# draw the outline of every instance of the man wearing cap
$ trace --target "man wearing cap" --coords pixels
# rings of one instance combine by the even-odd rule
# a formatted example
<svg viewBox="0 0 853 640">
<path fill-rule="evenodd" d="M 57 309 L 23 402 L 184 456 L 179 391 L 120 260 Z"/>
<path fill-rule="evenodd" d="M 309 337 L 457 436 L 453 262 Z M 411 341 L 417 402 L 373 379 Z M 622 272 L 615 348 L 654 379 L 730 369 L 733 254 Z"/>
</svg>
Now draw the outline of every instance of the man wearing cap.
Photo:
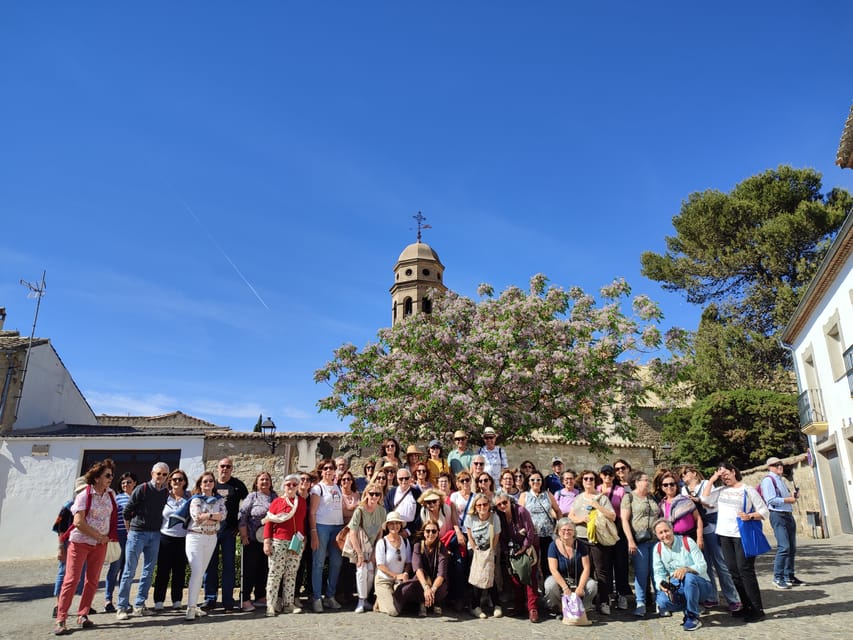
<svg viewBox="0 0 853 640">
<path fill-rule="evenodd" d="M 497 433 L 493 427 L 486 427 L 483 432 L 484 445 L 480 449 L 478 453 L 486 458 L 485 471 L 491 475 L 495 482 L 495 486 L 499 486 L 499 480 L 501 471 L 509 466 L 505 450 L 501 447 L 496 446 Z"/>
<path fill-rule="evenodd" d="M 770 511 L 770 521 L 777 543 L 777 549 L 775 558 L 773 583 L 776 588 L 786 590 L 794 586 L 801 586 L 806 584 L 795 576 L 794 570 L 796 547 L 796 525 L 793 515 L 793 504 L 798 500 L 798 489 L 791 495 L 782 476 L 784 468 L 782 461 L 776 457 L 767 458 L 768 475 L 760 483 L 761 493 Z"/>
<path fill-rule="evenodd" d="M 472 459 L 474 455 L 468 446 L 468 438 L 466 432 L 461 430 L 454 431 L 453 437 L 456 448 L 449 454 L 447 460 L 454 477 L 462 471 L 468 471 L 471 466 Z"/>
<path fill-rule="evenodd" d="M 553 456 L 551 464 L 553 472 L 545 478 L 545 487 L 554 495 L 563 488 L 562 480 L 563 466 L 564 464 L 562 460 L 559 456 Z"/>
</svg>

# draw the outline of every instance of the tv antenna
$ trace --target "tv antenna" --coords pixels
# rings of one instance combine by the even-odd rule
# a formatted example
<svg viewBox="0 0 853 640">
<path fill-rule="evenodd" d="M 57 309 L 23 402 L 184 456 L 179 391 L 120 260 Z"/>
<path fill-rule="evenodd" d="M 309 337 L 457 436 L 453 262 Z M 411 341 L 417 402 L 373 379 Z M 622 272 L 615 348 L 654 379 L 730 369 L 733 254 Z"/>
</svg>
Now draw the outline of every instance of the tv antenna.
<svg viewBox="0 0 853 640">
<path fill-rule="evenodd" d="M 417 242 L 420 243 L 421 242 L 422 232 L 423 229 L 428 229 L 432 228 L 430 224 L 424 224 L 427 219 L 422 213 L 423 212 L 418 211 L 417 215 L 411 216 L 416 220 L 417 224 Z"/>
<path fill-rule="evenodd" d="M 45 293 L 46 289 L 45 279 L 47 271 L 43 271 L 42 277 L 40 283 L 36 284 L 21 279 L 20 284 L 24 285 L 28 290 L 27 299 L 36 299 L 36 306 L 33 323 L 29 339 L 25 361 L 21 378 L 21 382 L 15 409 L 15 419 L 17 419 L 20 404 L 23 394 L 25 380 L 26 376 L 39 313 L 41 300 Z"/>
</svg>

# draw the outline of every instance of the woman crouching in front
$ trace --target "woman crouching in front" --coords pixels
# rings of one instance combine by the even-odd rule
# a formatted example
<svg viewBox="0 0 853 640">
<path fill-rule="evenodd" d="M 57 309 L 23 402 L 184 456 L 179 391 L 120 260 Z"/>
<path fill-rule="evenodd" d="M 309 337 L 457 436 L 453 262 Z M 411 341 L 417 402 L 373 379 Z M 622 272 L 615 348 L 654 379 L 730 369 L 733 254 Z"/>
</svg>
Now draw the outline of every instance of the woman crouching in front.
<svg viewBox="0 0 853 640">
<path fill-rule="evenodd" d="M 435 521 L 427 520 L 420 530 L 419 541 L 413 545 L 412 568 L 414 572 L 414 578 L 402 583 L 394 593 L 394 600 L 397 611 L 402 612 L 406 604 L 413 602 L 419 604 L 419 617 L 426 617 L 428 608 L 437 616 L 443 615 L 442 604 L 447 594 L 448 552 L 439 539 L 439 525 Z"/>
</svg>

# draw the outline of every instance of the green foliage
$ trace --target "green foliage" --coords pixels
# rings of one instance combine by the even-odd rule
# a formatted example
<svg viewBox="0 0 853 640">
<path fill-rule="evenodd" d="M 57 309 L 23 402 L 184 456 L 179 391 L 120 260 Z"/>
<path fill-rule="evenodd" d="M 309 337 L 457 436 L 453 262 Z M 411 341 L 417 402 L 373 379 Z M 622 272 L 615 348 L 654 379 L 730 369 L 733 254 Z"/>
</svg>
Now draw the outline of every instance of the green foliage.
<svg viewBox="0 0 853 640">
<path fill-rule="evenodd" d="M 263 418 L 262 419 L 262 414 L 260 414 L 258 419 L 255 426 L 254 425 L 253 432 L 256 433 L 261 433 L 262 431 L 261 427 Z"/>
<path fill-rule="evenodd" d="M 770 456 L 784 457 L 800 453 L 805 447 L 805 440 L 800 431 L 796 395 L 763 390 L 741 389 L 715 392 L 695 402 L 692 407 L 673 410 L 663 418 L 663 438 L 674 443 L 671 455 L 673 461 L 694 464 L 711 473 L 719 461 L 729 460 L 742 469 L 760 465 Z"/>
<path fill-rule="evenodd" d="M 367 444 L 391 434 L 402 440 L 421 440 L 458 429 L 471 430 L 491 426 L 506 439 L 523 438 L 534 432 L 559 435 L 569 441 L 587 440 L 593 448 L 603 448 L 610 423 L 618 434 L 631 436 L 631 421 L 646 391 L 637 374 L 636 354 L 666 344 L 675 347 L 684 333 L 670 330 L 664 337 L 659 330 L 660 309 L 644 295 L 633 298 L 629 316 L 622 309 L 631 289 L 620 279 L 600 291 L 600 303 L 577 287 L 568 290 L 548 285 L 544 275 L 533 276 L 528 293 L 512 286 L 496 297 L 490 285 L 480 286 L 480 303 L 451 292 L 434 292 L 432 314 L 418 314 L 378 333 L 379 340 L 360 351 L 351 343 L 336 350 L 334 359 L 315 373 L 315 381 L 329 383 L 332 393 L 318 402 L 319 408 L 349 419 L 353 438 Z"/>
<path fill-rule="evenodd" d="M 822 195 L 821 175 L 813 170 L 782 166 L 743 180 L 728 194 L 713 190 L 691 194 L 672 221 L 677 235 L 666 238 L 667 251 L 663 255 L 645 251 L 641 258 L 643 274 L 662 283 L 665 289 L 684 292 L 689 302 L 708 306 L 695 339 L 697 395 L 725 389 L 754 387 L 789 391 L 791 382 L 781 371 L 792 369 L 789 356 L 776 341 L 813 276 L 832 239 L 853 203 L 850 193 L 839 188 Z"/>
</svg>

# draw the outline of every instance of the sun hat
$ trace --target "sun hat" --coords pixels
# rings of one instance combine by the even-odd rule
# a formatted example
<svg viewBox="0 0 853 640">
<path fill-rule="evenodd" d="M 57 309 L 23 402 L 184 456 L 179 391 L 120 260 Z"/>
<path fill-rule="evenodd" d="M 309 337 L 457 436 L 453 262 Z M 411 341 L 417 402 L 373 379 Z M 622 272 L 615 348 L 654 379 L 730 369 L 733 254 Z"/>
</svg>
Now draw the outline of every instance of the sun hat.
<svg viewBox="0 0 853 640">
<path fill-rule="evenodd" d="M 74 493 L 78 493 L 84 489 L 88 484 L 85 476 L 80 476 L 75 480 L 75 484 Z"/>
<path fill-rule="evenodd" d="M 387 514 L 385 521 L 385 525 L 386 525 L 392 522 L 397 522 L 405 525 L 406 523 L 405 521 L 399 513 L 395 511 L 392 511 Z"/>
<path fill-rule="evenodd" d="M 415 445 L 409 445 L 406 450 L 406 456 L 411 455 L 423 455 L 423 452 L 419 450 L 417 446 Z"/>
<path fill-rule="evenodd" d="M 777 457 L 771 457 L 766 460 L 766 466 L 770 467 L 775 465 L 782 464 L 782 460 L 781 460 Z"/>
<path fill-rule="evenodd" d="M 496 436 L 498 435 L 494 428 L 492 427 L 486 427 L 483 432 L 483 436 L 490 435 Z"/>
<path fill-rule="evenodd" d="M 465 431 L 461 430 L 456 430 L 453 435 L 454 440 L 455 439 L 460 438 L 467 438 L 467 434 Z"/>
<path fill-rule="evenodd" d="M 434 488 L 430 488 L 425 490 L 418 499 L 418 503 L 422 505 L 426 502 L 432 500 L 438 500 L 441 502 L 443 502 L 445 498 L 445 494 L 441 491 Z"/>
</svg>

